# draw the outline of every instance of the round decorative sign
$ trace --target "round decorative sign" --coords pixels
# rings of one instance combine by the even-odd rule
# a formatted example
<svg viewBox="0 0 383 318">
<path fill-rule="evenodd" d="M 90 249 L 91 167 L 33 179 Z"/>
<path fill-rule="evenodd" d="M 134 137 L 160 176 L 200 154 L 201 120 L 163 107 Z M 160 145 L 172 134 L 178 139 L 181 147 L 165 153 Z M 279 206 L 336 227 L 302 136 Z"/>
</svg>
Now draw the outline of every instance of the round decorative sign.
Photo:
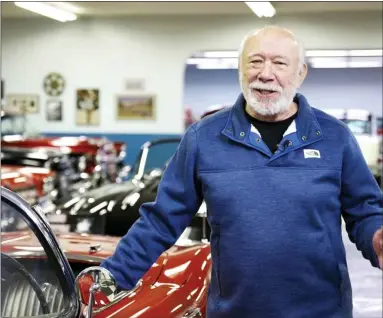
<svg viewBox="0 0 383 318">
<path fill-rule="evenodd" d="M 44 79 L 44 89 L 46 93 L 50 96 L 57 96 L 61 95 L 65 88 L 65 81 L 62 75 L 61 75 L 57 73 L 49 73 Z"/>
</svg>

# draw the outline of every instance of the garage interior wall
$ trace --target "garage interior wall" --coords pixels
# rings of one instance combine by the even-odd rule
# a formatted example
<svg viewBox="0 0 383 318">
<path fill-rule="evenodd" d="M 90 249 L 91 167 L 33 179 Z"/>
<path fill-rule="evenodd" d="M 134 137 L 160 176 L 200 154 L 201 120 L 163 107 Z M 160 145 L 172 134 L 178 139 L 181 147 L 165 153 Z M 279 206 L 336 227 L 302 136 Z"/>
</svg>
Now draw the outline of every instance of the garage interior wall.
<svg viewBox="0 0 383 318">
<path fill-rule="evenodd" d="M 298 91 L 306 96 L 311 106 L 321 109 L 326 108 L 363 109 L 370 111 L 375 115 L 382 115 L 382 78 L 383 72 L 382 68 L 365 68 L 319 69 L 310 68 L 303 84 Z M 185 104 L 190 106 L 195 116 L 200 116 L 209 105 L 220 104 L 230 105 L 234 103 L 238 96 L 240 89 L 237 70 L 233 69 L 214 70 L 198 69 L 194 66 L 188 66 L 186 70 L 185 79 Z"/>
<path fill-rule="evenodd" d="M 2 76 L 6 84 L 6 94 L 17 93 L 40 94 L 40 110 L 38 114 L 29 115 L 28 121 L 34 130 L 47 135 L 77 135 L 96 136 L 103 135 L 113 140 L 122 140 L 128 144 L 128 163 L 134 161 L 140 145 L 145 141 L 158 137 L 179 135 L 183 133 L 184 89 L 185 62 L 189 56 L 199 50 L 236 50 L 245 33 L 269 23 L 282 25 L 293 30 L 305 45 L 306 49 L 369 49 L 382 48 L 382 18 L 379 11 L 375 13 L 332 13 L 325 16 L 321 15 L 277 16 L 271 20 L 264 20 L 246 16 L 198 16 L 95 18 L 84 18 L 68 23 L 62 23 L 43 18 L 2 19 Z M 156 97 L 156 121 L 116 121 L 116 95 L 126 93 L 125 84 L 128 78 L 143 78 L 145 83 L 145 90 L 137 93 L 154 94 Z M 75 121 L 75 95 L 78 88 L 100 88 L 100 112 L 101 122 L 99 126 L 76 126 Z M 61 97 L 63 104 L 63 122 L 46 122 L 45 105 L 47 97 L 43 90 L 43 78 L 50 72 L 57 72 L 62 74 L 66 80 L 66 88 Z"/>
</svg>

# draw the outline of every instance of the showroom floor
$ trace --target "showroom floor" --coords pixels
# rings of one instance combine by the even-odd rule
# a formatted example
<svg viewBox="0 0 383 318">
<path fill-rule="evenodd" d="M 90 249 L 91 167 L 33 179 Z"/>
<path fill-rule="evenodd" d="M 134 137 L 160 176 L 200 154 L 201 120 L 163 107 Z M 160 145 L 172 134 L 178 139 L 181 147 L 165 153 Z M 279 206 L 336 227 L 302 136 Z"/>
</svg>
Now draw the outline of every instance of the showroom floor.
<svg viewBox="0 0 383 318">
<path fill-rule="evenodd" d="M 343 237 L 346 248 L 347 257 L 351 280 L 353 290 L 354 318 L 382 318 L 382 272 L 379 270 L 372 267 L 369 262 L 363 258 L 361 253 L 356 248 L 354 244 L 350 242 L 346 232 L 343 230 Z"/>
</svg>

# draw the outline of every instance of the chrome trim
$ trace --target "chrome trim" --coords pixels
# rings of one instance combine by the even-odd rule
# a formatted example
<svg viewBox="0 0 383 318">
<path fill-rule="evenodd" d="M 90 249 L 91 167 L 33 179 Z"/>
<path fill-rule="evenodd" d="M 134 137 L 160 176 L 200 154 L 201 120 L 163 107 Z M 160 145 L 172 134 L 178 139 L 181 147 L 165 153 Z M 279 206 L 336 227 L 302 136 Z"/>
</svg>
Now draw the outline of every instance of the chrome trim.
<svg viewBox="0 0 383 318">
<path fill-rule="evenodd" d="M 27 224 L 30 230 L 32 230 L 38 239 L 45 251 L 44 255 L 45 255 L 52 260 L 52 264 L 60 282 L 61 287 L 65 295 L 67 295 L 69 302 L 69 307 L 67 312 L 62 312 L 62 317 L 74 317 L 80 312 L 80 303 L 76 296 L 75 287 L 75 277 L 68 261 L 60 247 L 56 238 L 53 233 L 45 216 L 39 209 L 34 209 L 24 200 L 18 195 L 2 186 L 1 189 L 1 199 L 11 206 L 17 209 Z"/>
<path fill-rule="evenodd" d="M 182 317 L 183 318 L 191 318 L 202 317 L 202 314 L 199 308 L 195 308 L 193 309 L 192 309 L 185 313 Z"/>
<path fill-rule="evenodd" d="M 126 290 L 120 291 L 110 303 L 101 308 L 93 310 L 93 313 L 97 313 L 101 312 L 106 309 L 114 305 L 120 301 L 122 299 L 129 296 L 134 293 L 135 293 L 136 290 L 142 286 L 142 279 L 140 279 L 134 288 L 128 291 Z"/>
<path fill-rule="evenodd" d="M 104 258 L 106 257 L 93 256 L 81 255 L 69 252 L 65 252 L 64 254 L 67 260 L 80 261 L 85 261 L 91 263 L 95 263 L 99 264 L 106 259 Z M 18 251 L 8 252 L 7 255 L 14 257 L 26 256 L 29 257 L 37 257 L 46 256 L 46 253 L 42 251 L 26 251 L 20 250 Z"/>
<path fill-rule="evenodd" d="M 183 139 L 179 138 L 162 138 L 164 139 L 160 139 L 149 142 L 145 142 L 141 147 L 140 153 L 139 154 L 136 160 L 136 162 L 132 168 L 133 174 L 133 179 L 138 180 L 142 180 L 144 174 L 148 156 L 150 148 L 156 145 L 162 144 L 173 143 L 179 143 Z"/>
</svg>

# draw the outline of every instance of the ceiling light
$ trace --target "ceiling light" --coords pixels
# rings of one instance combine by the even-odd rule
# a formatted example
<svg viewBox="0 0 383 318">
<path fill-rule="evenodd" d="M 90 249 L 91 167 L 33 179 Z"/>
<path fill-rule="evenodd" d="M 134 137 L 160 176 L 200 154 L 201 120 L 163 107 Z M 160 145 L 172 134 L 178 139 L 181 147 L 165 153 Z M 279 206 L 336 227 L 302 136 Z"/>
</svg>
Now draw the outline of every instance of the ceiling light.
<svg viewBox="0 0 383 318">
<path fill-rule="evenodd" d="M 208 51 L 203 53 L 203 56 L 207 58 L 237 58 L 238 56 L 238 51 Z"/>
<path fill-rule="evenodd" d="M 343 57 L 348 55 L 348 50 L 307 50 L 305 53 L 306 57 Z"/>
<path fill-rule="evenodd" d="M 271 17 L 275 15 L 276 11 L 275 9 L 270 2 L 266 1 L 268 2 L 245 2 L 248 7 L 259 17 Z"/>
<path fill-rule="evenodd" d="M 383 65 L 382 61 L 349 61 L 348 66 L 348 67 L 353 68 L 373 68 L 382 67 Z"/>
<path fill-rule="evenodd" d="M 347 68 L 348 64 L 347 58 L 343 57 L 313 57 L 309 59 L 309 63 L 311 67 L 316 68 Z"/>
<path fill-rule="evenodd" d="M 381 57 L 383 54 L 383 50 L 375 49 L 377 50 L 350 50 L 349 53 L 350 56 L 377 56 Z"/>
<path fill-rule="evenodd" d="M 53 5 L 48 5 L 41 2 L 15 2 L 15 5 L 19 7 L 36 13 L 62 22 L 71 21 L 77 20 L 77 16 L 71 12 L 66 11 L 52 6 Z"/>
</svg>

